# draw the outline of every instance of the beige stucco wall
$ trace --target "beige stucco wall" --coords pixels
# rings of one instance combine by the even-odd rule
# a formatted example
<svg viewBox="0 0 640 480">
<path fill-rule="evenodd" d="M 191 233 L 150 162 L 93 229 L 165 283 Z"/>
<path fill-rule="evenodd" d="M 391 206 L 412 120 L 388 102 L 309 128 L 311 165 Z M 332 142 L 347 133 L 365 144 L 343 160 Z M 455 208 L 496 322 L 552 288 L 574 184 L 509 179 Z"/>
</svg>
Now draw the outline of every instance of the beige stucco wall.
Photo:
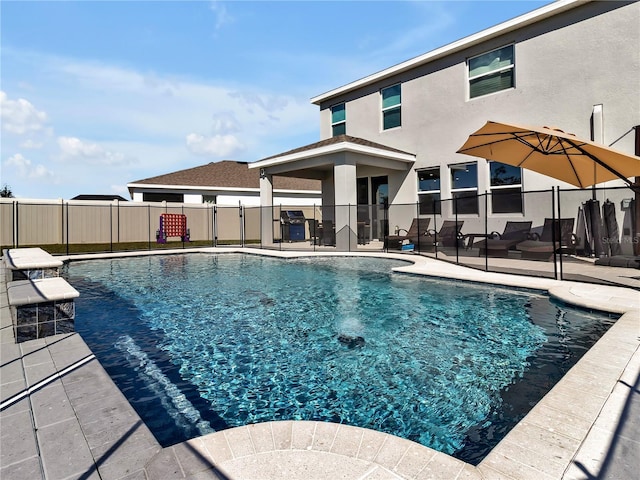
<svg viewBox="0 0 640 480">
<path fill-rule="evenodd" d="M 450 198 L 449 171 L 446 165 L 474 161 L 474 157 L 455 153 L 471 133 L 481 127 L 487 120 L 536 126 L 555 126 L 584 138 L 590 138 L 590 118 L 595 105 L 602 105 L 604 124 L 604 144 L 609 145 L 624 135 L 614 146 L 623 152 L 634 153 L 633 134 L 628 131 L 640 121 L 640 3 L 591 2 L 544 21 L 496 38 L 399 75 L 359 89 L 321 104 L 321 139 L 331 137 L 330 106 L 346 101 L 347 134 L 404 150 L 417 155 L 413 171 L 393 187 L 395 203 L 417 202 L 417 177 L 414 170 L 440 165 L 442 198 Z M 512 43 L 515 47 L 515 88 L 469 100 L 466 59 Z M 402 81 L 402 127 L 387 131 L 381 131 L 380 89 Z M 523 189 L 528 191 L 568 185 L 526 170 L 523 174 Z M 489 171 L 487 162 L 478 158 L 478 189 L 481 194 L 489 188 Z M 532 216 L 538 207 L 537 202 L 525 200 L 525 215 Z M 505 215 L 496 215 L 501 221 Z"/>
</svg>

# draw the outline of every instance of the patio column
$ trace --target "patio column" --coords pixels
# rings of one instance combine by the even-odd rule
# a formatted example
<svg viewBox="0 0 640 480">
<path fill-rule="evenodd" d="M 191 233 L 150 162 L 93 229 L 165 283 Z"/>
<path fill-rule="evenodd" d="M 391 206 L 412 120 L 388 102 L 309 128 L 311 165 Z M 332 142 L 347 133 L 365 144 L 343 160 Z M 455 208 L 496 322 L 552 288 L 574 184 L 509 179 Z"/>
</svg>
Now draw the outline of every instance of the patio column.
<svg viewBox="0 0 640 480">
<path fill-rule="evenodd" d="M 261 241 L 263 245 L 273 245 L 273 184 L 272 175 L 266 173 L 261 168 L 260 177 L 260 190 L 261 220 L 261 225 L 260 229 L 261 235 Z"/>
<path fill-rule="evenodd" d="M 348 153 L 343 156 L 344 161 L 335 162 L 334 169 L 335 201 L 336 205 L 335 214 L 336 247 L 338 251 L 347 251 L 357 246 L 357 202 L 356 179 L 356 169 L 355 160 L 349 158 Z"/>
<path fill-rule="evenodd" d="M 335 205 L 336 205 L 334 176 L 332 174 L 326 176 L 326 178 L 322 179 L 321 188 L 322 214 L 322 219 L 325 220 L 335 221 Z"/>
</svg>

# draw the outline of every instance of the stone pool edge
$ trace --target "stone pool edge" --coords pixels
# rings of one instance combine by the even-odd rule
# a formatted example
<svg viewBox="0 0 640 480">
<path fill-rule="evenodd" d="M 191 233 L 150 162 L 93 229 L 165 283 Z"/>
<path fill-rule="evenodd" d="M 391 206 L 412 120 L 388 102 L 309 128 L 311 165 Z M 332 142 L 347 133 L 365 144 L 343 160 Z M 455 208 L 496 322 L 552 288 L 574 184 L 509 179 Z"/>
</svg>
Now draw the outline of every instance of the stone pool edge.
<svg viewBox="0 0 640 480">
<path fill-rule="evenodd" d="M 546 291 L 552 296 L 572 305 L 624 314 L 592 348 L 477 467 L 410 441 L 371 430 L 319 422 L 267 422 L 218 432 L 163 449 L 149 440 L 144 425 L 136 427 L 140 434 L 133 443 L 127 439 L 120 445 L 130 451 L 118 453 L 119 462 L 104 462 L 90 449 L 95 465 L 102 478 L 281 478 L 284 471 L 288 478 L 436 478 L 440 479 L 475 478 L 536 479 L 587 478 L 588 474 L 596 476 L 605 459 L 620 412 L 628 393 L 623 385 L 633 385 L 640 369 L 637 322 L 640 315 L 640 299 L 635 291 L 620 287 L 604 287 L 532 277 L 487 273 L 420 256 L 366 252 L 350 252 L 341 256 L 370 256 L 398 259 L 411 263 L 393 270 L 401 272 Z M 335 253 L 315 252 L 276 252 L 245 248 L 202 248 L 202 249 L 71 256 L 58 258 L 66 261 L 133 256 L 195 253 L 246 253 L 288 258 L 310 256 L 340 256 Z M 122 394 L 107 376 L 116 392 L 112 395 L 120 402 Z M 91 368 L 104 371 L 97 361 L 92 361 Z M 84 425 L 80 432 L 90 441 L 90 435 Z M 85 344 L 78 335 L 73 335 L 80 343 Z"/>
</svg>

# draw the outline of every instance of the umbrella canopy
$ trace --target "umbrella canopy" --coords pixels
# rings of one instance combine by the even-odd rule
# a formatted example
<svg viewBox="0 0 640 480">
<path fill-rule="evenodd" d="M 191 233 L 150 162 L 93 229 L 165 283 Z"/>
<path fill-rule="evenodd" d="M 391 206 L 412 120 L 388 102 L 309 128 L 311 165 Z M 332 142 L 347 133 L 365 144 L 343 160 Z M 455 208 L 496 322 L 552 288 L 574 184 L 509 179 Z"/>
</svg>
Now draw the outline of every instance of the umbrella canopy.
<svg viewBox="0 0 640 480">
<path fill-rule="evenodd" d="M 465 143 L 457 152 L 500 162 L 538 172 L 581 188 L 616 179 L 623 179 L 632 190 L 638 190 L 628 178 L 640 175 L 640 157 L 623 153 L 593 142 L 580 139 L 571 134 L 555 128 L 543 127 L 536 128 L 524 127 L 488 121 L 483 127 L 471 135 Z"/>
</svg>

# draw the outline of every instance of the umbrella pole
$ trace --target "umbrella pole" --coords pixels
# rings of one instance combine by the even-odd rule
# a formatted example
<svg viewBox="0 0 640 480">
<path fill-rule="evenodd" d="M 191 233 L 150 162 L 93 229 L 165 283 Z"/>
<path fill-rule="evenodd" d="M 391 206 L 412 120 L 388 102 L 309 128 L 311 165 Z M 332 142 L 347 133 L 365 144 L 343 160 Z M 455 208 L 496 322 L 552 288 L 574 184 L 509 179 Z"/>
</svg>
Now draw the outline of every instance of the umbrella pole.
<svg viewBox="0 0 640 480">
<path fill-rule="evenodd" d="M 563 238 L 563 233 L 561 229 L 561 221 L 562 217 L 561 204 L 561 190 L 558 185 L 557 191 L 558 195 L 557 198 L 558 220 L 558 234 L 559 238 L 557 238 L 559 249 L 558 259 L 559 263 L 559 268 L 560 280 L 563 280 L 563 262 L 562 258 L 563 252 L 563 246 L 562 242 Z M 555 226 L 554 229 L 555 232 Z"/>
<path fill-rule="evenodd" d="M 557 238 L 556 231 L 556 207 L 555 203 L 556 195 L 556 189 L 553 185 L 551 191 L 552 195 L 551 199 L 552 201 L 552 226 L 553 224 L 552 233 L 553 256 L 554 272 L 554 279 L 558 281 L 558 269 L 556 247 L 556 236 Z"/>
</svg>

